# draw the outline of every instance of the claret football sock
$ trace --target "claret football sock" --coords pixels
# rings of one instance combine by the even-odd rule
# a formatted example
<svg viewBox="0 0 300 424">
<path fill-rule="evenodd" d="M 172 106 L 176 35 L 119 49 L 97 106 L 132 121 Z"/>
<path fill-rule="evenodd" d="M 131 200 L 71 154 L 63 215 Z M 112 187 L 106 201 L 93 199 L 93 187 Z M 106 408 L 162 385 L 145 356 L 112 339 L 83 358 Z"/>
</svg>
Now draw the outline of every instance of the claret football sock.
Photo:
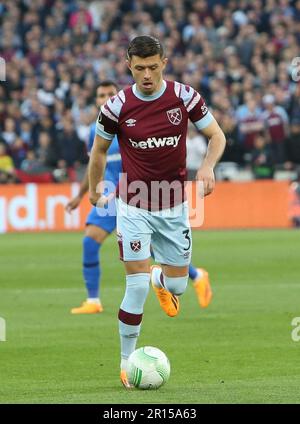
<svg viewBox="0 0 300 424">
<path fill-rule="evenodd" d="M 121 359 L 126 360 L 135 349 L 138 336 L 139 336 L 143 314 L 143 308 L 149 289 L 149 285 L 150 275 L 147 273 L 130 274 L 126 276 L 126 288 L 125 295 L 121 304 L 118 317 L 119 319 L 119 328 L 121 347 Z"/>
<path fill-rule="evenodd" d="M 101 274 L 99 262 L 99 252 L 101 245 L 92 238 L 87 236 L 85 236 L 83 240 L 83 274 L 86 287 L 88 294 L 88 298 L 91 299 L 99 298 L 99 294 L 100 276 Z"/>
</svg>

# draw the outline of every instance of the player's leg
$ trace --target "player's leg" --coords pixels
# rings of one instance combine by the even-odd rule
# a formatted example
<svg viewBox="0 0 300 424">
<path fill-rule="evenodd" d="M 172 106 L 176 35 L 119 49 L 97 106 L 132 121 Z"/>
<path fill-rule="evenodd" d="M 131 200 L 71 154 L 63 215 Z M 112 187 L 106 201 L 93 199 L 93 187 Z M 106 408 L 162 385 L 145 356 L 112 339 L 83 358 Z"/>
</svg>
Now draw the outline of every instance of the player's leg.
<svg viewBox="0 0 300 424">
<path fill-rule="evenodd" d="M 151 268 L 151 283 L 158 300 L 161 307 L 168 316 L 174 317 L 178 314 L 180 309 L 179 296 L 183 294 L 187 286 L 188 278 L 188 266 L 179 267 L 162 264 L 159 266 L 154 264 Z"/>
<path fill-rule="evenodd" d="M 197 277 L 198 279 L 198 272 L 197 268 L 194 267 L 192 263 L 189 266 L 189 278 L 194 281 Z"/>
<path fill-rule="evenodd" d="M 120 306 L 118 317 L 119 321 L 119 328 L 121 348 L 121 362 L 120 366 L 121 370 L 121 381 L 126 388 L 130 388 L 127 379 L 127 362 L 130 355 L 136 348 L 136 344 L 140 333 L 143 314 L 144 304 L 149 291 L 150 269 L 150 259 L 140 261 L 132 262 L 124 262 L 126 273 L 126 289 L 124 297 Z"/>
<path fill-rule="evenodd" d="M 101 271 L 99 255 L 100 249 L 104 241 L 110 233 L 94 225 L 88 225 L 86 228 L 85 235 L 83 239 L 83 255 L 82 268 L 84 280 L 87 292 L 87 300 L 79 307 L 71 309 L 71 314 L 89 314 L 102 312 L 103 310 L 99 295 L 99 291 Z"/>
<path fill-rule="evenodd" d="M 100 253 L 101 247 L 107 237 L 115 228 L 116 224 L 116 220 L 115 216 L 102 216 L 97 213 L 97 209 L 93 207 L 87 219 L 85 235 L 83 239 L 83 258 L 82 262 L 83 266 L 83 275 L 87 293 L 87 300 L 79 307 L 71 309 L 71 314 L 85 314 L 98 313 L 104 311 L 99 297 L 101 276 L 101 258 Z"/>
<path fill-rule="evenodd" d="M 213 294 L 211 288 L 208 272 L 203 268 L 196 268 L 190 263 L 188 271 L 189 277 L 193 282 L 193 284 L 195 291 L 200 307 L 205 308 L 209 305 L 212 299 Z M 153 250 L 151 247 L 151 256 L 155 261 Z"/>
<path fill-rule="evenodd" d="M 192 270 L 192 274 L 194 278 L 192 278 L 195 291 L 200 307 L 205 308 L 209 305 L 212 299 L 213 294 L 210 283 L 209 276 L 208 272 L 203 268 L 199 268 L 195 269 L 196 273 Z M 189 272 L 189 277 L 191 274 L 189 270 Z"/>
<path fill-rule="evenodd" d="M 151 268 L 151 283 L 161 307 L 168 316 L 176 316 L 179 311 L 179 296 L 184 293 L 188 280 L 188 267 L 190 262 L 192 247 L 191 229 L 188 217 L 188 208 L 186 203 L 175 208 L 172 217 L 165 218 L 156 216 L 152 218 L 154 222 L 153 226 L 157 229 L 152 238 L 152 246 L 156 260 L 161 263 L 161 267 L 156 265 Z"/>
<path fill-rule="evenodd" d="M 150 250 L 151 232 L 147 226 L 146 220 L 141 216 L 127 216 L 122 214 L 122 202 L 118 199 L 117 226 L 117 232 L 120 251 L 120 258 L 123 260 L 126 272 L 126 288 L 123 300 L 120 306 L 118 317 L 119 321 L 119 329 L 121 349 L 121 372 L 120 376 L 123 384 L 126 388 L 130 388 L 127 378 L 127 360 L 131 353 L 135 350 L 138 337 L 140 333 L 143 314 L 144 304 L 148 294 L 150 277 Z"/>
</svg>

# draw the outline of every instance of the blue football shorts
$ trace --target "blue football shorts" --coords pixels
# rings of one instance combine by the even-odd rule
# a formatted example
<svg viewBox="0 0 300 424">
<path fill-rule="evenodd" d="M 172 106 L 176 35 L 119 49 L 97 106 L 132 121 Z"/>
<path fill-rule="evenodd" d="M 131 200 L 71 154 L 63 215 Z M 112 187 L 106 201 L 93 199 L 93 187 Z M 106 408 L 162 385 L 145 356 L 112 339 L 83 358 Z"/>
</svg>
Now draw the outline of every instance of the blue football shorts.
<svg viewBox="0 0 300 424">
<path fill-rule="evenodd" d="M 109 233 L 113 232 L 115 230 L 116 226 L 116 216 L 115 201 L 113 198 L 109 203 L 109 213 L 105 213 L 105 210 L 102 208 L 93 207 L 87 217 L 86 221 L 86 225 L 94 225 L 104 230 Z"/>
</svg>

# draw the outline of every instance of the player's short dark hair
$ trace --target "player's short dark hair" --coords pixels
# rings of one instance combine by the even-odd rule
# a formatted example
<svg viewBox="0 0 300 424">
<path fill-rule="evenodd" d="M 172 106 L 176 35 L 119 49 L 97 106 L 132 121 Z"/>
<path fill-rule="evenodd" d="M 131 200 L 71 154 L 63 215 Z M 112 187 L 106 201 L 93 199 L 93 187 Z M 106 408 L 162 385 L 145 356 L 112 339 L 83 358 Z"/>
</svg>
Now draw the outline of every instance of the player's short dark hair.
<svg viewBox="0 0 300 424">
<path fill-rule="evenodd" d="M 97 90 L 100 87 L 105 87 L 114 86 L 118 92 L 119 88 L 116 82 L 115 82 L 111 80 L 104 80 L 100 82 L 97 85 Z"/>
<path fill-rule="evenodd" d="M 130 43 L 127 50 L 127 59 L 131 59 L 133 55 L 143 58 L 153 56 L 159 54 L 161 59 L 164 55 L 164 50 L 162 45 L 158 39 L 152 36 L 138 36 L 133 39 Z"/>
</svg>

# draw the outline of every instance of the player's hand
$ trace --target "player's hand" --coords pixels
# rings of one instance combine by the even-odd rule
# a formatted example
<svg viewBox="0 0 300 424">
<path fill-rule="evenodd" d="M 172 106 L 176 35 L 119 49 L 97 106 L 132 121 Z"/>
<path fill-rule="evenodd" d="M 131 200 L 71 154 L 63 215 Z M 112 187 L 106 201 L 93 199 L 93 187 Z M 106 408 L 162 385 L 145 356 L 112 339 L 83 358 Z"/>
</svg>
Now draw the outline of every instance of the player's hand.
<svg viewBox="0 0 300 424">
<path fill-rule="evenodd" d="M 72 210 L 76 209 L 79 205 L 81 201 L 81 198 L 78 196 L 75 197 L 69 201 L 65 207 L 65 210 L 69 213 L 71 213 Z"/>
<path fill-rule="evenodd" d="M 111 193 L 107 196 L 106 196 L 102 194 L 95 193 L 91 193 L 90 192 L 89 197 L 90 202 L 93 206 L 101 208 L 108 204 L 114 197 L 116 195 L 113 193 Z"/>
<path fill-rule="evenodd" d="M 213 168 L 207 165 L 203 165 L 198 171 L 197 176 L 197 180 L 202 182 L 203 184 L 203 189 L 201 194 L 202 196 L 206 196 L 212 193 L 214 189 L 215 185 L 215 178 Z"/>
</svg>

